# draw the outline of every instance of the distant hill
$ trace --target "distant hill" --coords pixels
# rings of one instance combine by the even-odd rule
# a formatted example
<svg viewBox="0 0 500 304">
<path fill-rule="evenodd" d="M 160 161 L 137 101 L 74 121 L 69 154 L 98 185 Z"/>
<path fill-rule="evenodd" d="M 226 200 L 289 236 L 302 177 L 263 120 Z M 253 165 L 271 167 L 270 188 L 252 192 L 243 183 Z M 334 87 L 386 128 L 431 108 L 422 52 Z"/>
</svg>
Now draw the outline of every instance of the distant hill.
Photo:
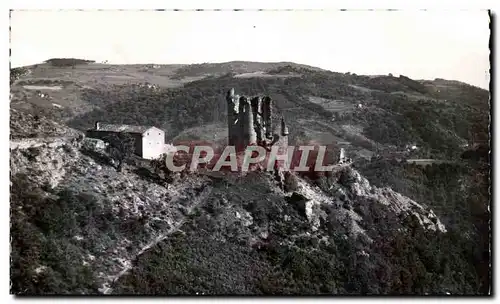
<svg viewBox="0 0 500 304">
<path fill-rule="evenodd" d="M 260 71 L 267 71 L 287 66 L 295 68 L 303 68 L 315 71 L 326 71 L 316 67 L 288 62 L 265 63 L 261 62 L 235 61 L 230 62 L 216 63 L 208 63 L 187 65 L 176 70 L 174 77 L 179 78 L 201 76 L 220 76 L 231 73 L 237 74 L 246 73 L 250 73 Z"/>
</svg>

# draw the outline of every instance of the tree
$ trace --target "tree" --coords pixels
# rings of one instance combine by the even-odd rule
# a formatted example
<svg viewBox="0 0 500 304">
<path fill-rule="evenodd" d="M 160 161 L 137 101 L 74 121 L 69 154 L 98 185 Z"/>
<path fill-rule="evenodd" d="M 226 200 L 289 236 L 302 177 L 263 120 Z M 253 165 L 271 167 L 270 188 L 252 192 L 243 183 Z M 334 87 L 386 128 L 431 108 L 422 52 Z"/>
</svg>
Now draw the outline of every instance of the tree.
<svg viewBox="0 0 500 304">
<path fill-rule="evenodd" d="M 163 173 L 164 177 L 164 179 L 167 184 L 172 182 L 173 180 L 172 171 L 167 167 L 166 162 L 167 154 L 162 154 L 157 158 L 150 161 L 150 165 L 154 170 L 156 174 Z"/>
<path fill-rule="evenodd" d="M 27 69 L 22 67 L 17 67 L 19 68 L 11 68 L 10 71 L 10 83 L 11 85 L 22 76 L 26 74 L 27 73 Z"/>
<path fill-rule="evenodd" d="M 129 158 L 133 154 L 135 150 L 135 141 L 133 137 L 128 134 L 124 132 L 118 133 L 113 133 L 105 137 L 104 140 L 109 143 L 107 149 L 110 157 L 114 160 L 118 162 L 116 168 L 117 172 L 121 172 L 122 166 L 125 160 Z"/>
</svg>

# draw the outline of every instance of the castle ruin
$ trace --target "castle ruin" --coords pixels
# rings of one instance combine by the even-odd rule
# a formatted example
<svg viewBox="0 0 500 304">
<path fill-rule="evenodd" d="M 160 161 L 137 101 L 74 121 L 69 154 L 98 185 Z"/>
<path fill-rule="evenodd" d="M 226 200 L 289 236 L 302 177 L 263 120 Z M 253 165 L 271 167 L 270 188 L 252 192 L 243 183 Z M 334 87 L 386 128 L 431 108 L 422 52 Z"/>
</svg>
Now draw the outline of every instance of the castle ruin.
<svg viewBox="0 0 500 304">
<path fill-rule="evenodd" d="M 281 123 L 274 125 L 272 118 L 272 99 L 268 96 L 256 96 L 252 97 L 236 95 L 233 88 L 227 92 L 226 98 L 228 107 L 228 144 L 235 147 L 237 152 L 243 151 L 249 146 L 257 145 L 263 147 L 269 152 L 273 146 L 278 146 L 278 155 L 287 155 L 288 149 L 288 136 L 289 132 L 283 117 L 281 119 Z M 280 168 L 288 168 L 285 160 L 278 160 L 275 165 Z"/>
<path fill-rule="evenodd" d="M 236 94 L 233 88 L 226 93 L 226 98 L 228 109 L 227 117 L 228 123 L 228 145 L 235 147 L 236 153 L 240 153 L 250 146 L 259 146 L 264 148 L 268 153 L 269 158 L 267 163 L 274 164 L 274 170 L 275 176 L 278 181 L 282 181 L 285 171 L 289 171 L 293 155 L 289 155 L 293 151 L 289 151 L 289 130 L 282 115 L 280 123 L 274 124 L 273 117 L 280 117 L 273 112 L 273 100 L 268 96 L 256 96 L 250 97 Z M 352 163 L 351 159 L 347 157 L 344 149 L 341 149 L 339 158 L 335 160 L 337 168 L 348 166 Z M 271 152 L 273 148 L 281 158 L 277 159 Z"/>
</svg>

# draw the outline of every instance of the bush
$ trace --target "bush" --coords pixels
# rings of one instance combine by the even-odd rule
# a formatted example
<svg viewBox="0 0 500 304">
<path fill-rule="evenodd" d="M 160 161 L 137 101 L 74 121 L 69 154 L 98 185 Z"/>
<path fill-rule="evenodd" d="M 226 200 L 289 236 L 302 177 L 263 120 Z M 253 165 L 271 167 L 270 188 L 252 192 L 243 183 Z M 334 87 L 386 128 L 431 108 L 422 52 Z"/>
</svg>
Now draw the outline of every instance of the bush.
<svg viewBox="0 0 500 304">
<path fill-rule="evenodd" d="M 356 177 L 353 170 L 347 169 L 346 169 L 342 171 L 339 180 L 340 184 L 346 187 L 350 187 L 355 181 L 356 183 Z"/>
<path fill-rule="evenodd" d="M 292 173 L 287 171 L 284 175 L 284 190 L 287 192 L 292 192 L 298 190 L 298 181 L 296 176 Z"/>
</svg>

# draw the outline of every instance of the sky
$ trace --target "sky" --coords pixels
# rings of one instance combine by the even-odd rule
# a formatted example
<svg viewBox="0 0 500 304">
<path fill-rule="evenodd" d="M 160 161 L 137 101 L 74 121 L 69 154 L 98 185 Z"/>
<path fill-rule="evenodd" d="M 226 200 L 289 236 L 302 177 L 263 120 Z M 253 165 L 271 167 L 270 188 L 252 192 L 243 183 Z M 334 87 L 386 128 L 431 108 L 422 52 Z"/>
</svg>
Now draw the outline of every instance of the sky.
<svg viewBox="0 0 500 304">
<path fill-rule="evenodd" d="M 455 10 L 411 11 L 223 11 L 168 11 L 164 12 L 148 11 L 25 11 L 12 11 L 11 20 L 11 65 L 15 67 L 39 63 L 50 58 L 61 57 L 81 58 L 116 64 L 151 63 L 163 64 L 178 63 L 226 62 L 236 60 L 272 62 L 288 61 L 315 66 L 337 72 L 350 72 L 364 75 L 401 74 L 414 79 L 428 79 L 441 78 L 458 80 L 487 89 L 489 85 L 489 17 L 487 12 L 478 10 L 460 11 Z"/>
</svg>

